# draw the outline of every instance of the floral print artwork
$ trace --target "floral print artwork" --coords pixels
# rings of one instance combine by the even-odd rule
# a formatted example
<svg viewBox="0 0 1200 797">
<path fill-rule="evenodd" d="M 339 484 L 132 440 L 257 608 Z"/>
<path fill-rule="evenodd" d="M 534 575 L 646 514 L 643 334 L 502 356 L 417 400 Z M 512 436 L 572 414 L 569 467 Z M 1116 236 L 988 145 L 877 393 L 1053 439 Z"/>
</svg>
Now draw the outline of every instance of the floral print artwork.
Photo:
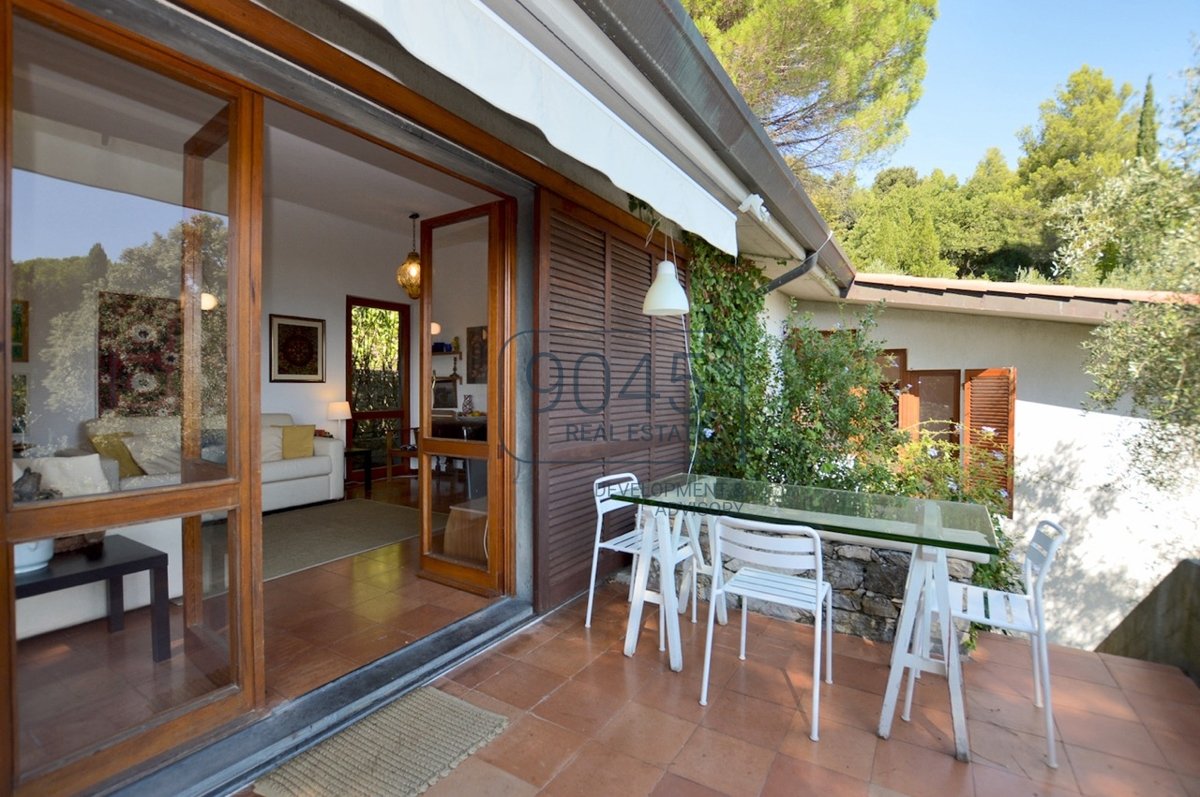
<svg viewBox="0 0 1200 797">
<path fill-rule="evenodd" d="M 180 413 L 181 382 L 182 319 L 179 301 L 172 299 L 100 291 L 98 310 L 98 393 L 100 414 L 172 416 Z"/>
</svg>

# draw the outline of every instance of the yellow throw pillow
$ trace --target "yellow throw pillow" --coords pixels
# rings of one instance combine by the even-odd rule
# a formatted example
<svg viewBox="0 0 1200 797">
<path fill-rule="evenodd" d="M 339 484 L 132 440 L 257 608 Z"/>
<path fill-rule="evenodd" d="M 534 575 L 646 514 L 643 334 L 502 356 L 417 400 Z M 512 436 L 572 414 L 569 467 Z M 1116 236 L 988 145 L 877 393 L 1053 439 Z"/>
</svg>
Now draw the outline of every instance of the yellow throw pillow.
<svg viewBox="0 0 1200 797">
<path fill-rule="evenodd" d="M 145 472 L 134 459 L 123 439 L 129 435 L 126 433 L 108 433 L 95 436 L 89 439 L 93 447 L 100 455 L 117 461 L 121 479 L 145 475 Z"/>
<path fill-rule="evenodd" d="M 315 425 L 295 425 L 282 427 L 282 459 L 288 459 L 310 457 L 314 455 L 314 446 L 313 441 L 315 429 Z"/>
</svg>

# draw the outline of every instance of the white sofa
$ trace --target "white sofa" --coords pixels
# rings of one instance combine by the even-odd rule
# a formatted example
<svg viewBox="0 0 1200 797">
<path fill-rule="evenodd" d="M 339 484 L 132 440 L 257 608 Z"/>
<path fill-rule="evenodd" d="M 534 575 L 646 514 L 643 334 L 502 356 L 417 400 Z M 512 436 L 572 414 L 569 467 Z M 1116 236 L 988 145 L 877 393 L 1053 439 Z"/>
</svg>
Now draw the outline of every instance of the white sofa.
<svg viewBox="0 0 1200 797">
<path fill-rule="evenodd" d="M 301 505 L 341 499 L 344 495 L 344 467 L 343 444 L 338 438 L 314 438 L 312 457 L 262 462 L 262 510 L 271 511 Z M 106 591 L 103 583 L 94 583 L 17 601 L 17 635 L 20 639 L 106 617 Z M 120 534 L 168 553 L 169 594 L 173 599 L 183 593 L 181 523 L 180 519 L 165 519 L 137 525 L 107 529 L 110 534 Z M 108 417 L 85 422 L 88 438 L 107 433 L 124 433 L 157 436 L 169 440 L 179 441 L 179 419 L 167 417 Z M 101 466 L 112 490 L 127 490 L 179 483 L 180 473 L 150 474 L 120 478 L 116 460 L 101 457 Z M 144 572 L 125 577 L 124 596 L 126 610 L 150 605 L 149 579 Z M 224 461 L 223 434 L 211 434 L 202 454 L 211 461 Z M 293 425 L 291 415 L 284 413 L 263 413 L 262 428 Z"/>
</svg>

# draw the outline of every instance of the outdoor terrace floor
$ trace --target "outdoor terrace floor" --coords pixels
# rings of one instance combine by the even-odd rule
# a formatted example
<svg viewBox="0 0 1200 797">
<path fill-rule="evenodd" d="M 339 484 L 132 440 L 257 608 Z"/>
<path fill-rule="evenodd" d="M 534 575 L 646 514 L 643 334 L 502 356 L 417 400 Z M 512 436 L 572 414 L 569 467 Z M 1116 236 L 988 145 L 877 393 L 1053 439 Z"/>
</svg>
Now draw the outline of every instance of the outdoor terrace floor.
<svg viewBox="0 0 1200 797">
<path fill-rule="evenodd" d="M 1050 650 L 1056 725 L 1060 736 L 1058 770 L 1045 765 L 1044 716 L 1033 707 L 1029 649 L 1025 640 L 986 634 L 964 668 L 972 764 L 955 761 L 946 680 L 929 674 L 917 683 L 911 723 L 896 719 L 890 740 L 876 736 L 891 647 L 838 633 L 834 639 L 833 685 L 822 684 L 819 743 L 808 739 L 811 696 L 812 628 L 751 614 L 746 662 L 737 660 L 737 614 L 716 634 L 709 707 L 697 704 L 703 662 L 705 602 L 697 625 L 683 621 L 684 670 L 673 674 L 657 648 L 656 614 L 651 610 L 634 658 L 621 653 L 627 608 L 624 585 L 599 587 L 591 630 L 583 628 L 586 595 L 435 681 L 436 687 L 509 717 L 508 728 L 427 792 L 432 797 L 469 794 L 508 795 L 820 795 L 1024 797 L 1028 795 L 1200 795 L 1200 689 L 1176 668 L 1058 646 Z"/>
</svg>

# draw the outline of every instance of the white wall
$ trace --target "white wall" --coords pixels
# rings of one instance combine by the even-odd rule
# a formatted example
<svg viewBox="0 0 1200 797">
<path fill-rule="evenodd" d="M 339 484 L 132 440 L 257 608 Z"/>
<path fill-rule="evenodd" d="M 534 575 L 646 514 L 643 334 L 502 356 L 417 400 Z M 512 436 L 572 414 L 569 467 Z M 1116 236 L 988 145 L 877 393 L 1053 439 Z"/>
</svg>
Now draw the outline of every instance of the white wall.
<svg viewBox="0 0 1200 797">
<path fill-rule="evenodd" d="M 457 371 L 463 378 L 458 391 L 458 406 L 460 410 L 465 395 L 472 395 L 475 411 L 487 412 L 487 383 L 467 383 L 467 327 L 488 325 L 487 290 L 487 218 L 483 217 L 455 225 L 443 234 L 441 230 L 435 231 L 433 267 L 436 271 L 433 288 L 432 319 L 441 325 L 442 331 L 433 340 L 450 343 L 457 335 L 463 355 L 457 364 Z M 452 368 L 452 357 L 436 355 L 433 359 L 433 369 L 438 376 L 450 375 Z"/>
<path fill-rule="evenodd" d="M 264 207 L 264 231 L 261 405 L 264 412 L 288 412 L 297 423 L 312 423 L 337 433 L 338 422 L 326 420 L 328 402 L 346 400 L 346 296 L 353 295 L 413 305 L 411 315 L 412 365 L 411 410 L 415 418 L 418 408 L 416 345 L 419 341 L 419 308 L 395 282 L 395 269 L 410 248 L 409 229 L 398 223 L 396 230 L 386 231 L 283 200 L 269 198 Z M 326 382 L 320 383 L 269 382 L 269 318 L 271 314 L 323 319 L 326 323 L 325 364 Z"/>
<path fill-rule="evenodd" d="M 1080 346 L 1093 328 L 1087 325 L 989 317 L 951 313 L 887 309 L 878 315 L 877 337 L 889 348 L 906 348 L 909 370 L 1016 366 L 1014 517 L 1004 525 L 1021 548 L 1040 518 L 1057 519 L 1070 534 L 1046 586 L 1047 616 L 1053 642 L 1092 649 L 1182 558 L 1200 556 L 1200 540 L 1195 533 L 1200 517 L 1193 487 L 1170 496 L 1152 488 L 1129 471 L 1124 440 L 1143 422 L 1122 412 L 1107 413 L 1081 410 L 1092 381 L 1082 370 L 1083 352 Z M 801 302 L 799 310 L 812 313 L 817 325 L 831 329 L 839 320 L 851 319 L 852 307 L 843 318 L 836 304 Z"/>
</svg>

